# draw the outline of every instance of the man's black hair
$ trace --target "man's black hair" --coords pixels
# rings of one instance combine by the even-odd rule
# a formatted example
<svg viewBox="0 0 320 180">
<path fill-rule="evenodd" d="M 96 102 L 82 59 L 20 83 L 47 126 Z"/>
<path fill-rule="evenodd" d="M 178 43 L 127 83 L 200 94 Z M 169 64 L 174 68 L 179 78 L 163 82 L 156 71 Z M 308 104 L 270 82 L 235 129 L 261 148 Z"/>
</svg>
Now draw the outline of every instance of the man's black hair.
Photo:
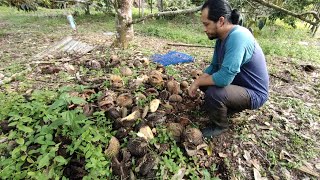
<svg viewBox="0 0 320 180">
<path fill-rule="evenodd" d="M 237 9 L 232 10 L 232 9 L 228 1 L 224 0 L 207 0 L 202 7 L 201 11 L 202 10 L 206 8 L 208 8 L 208 19 L 213 21 L 216 22 L 220 19 L 219 18 L 223 16 L 224 17 L 230 22 L 233 24 L 238 24 L 239 22 L 240 15 Z"/>
</svg>

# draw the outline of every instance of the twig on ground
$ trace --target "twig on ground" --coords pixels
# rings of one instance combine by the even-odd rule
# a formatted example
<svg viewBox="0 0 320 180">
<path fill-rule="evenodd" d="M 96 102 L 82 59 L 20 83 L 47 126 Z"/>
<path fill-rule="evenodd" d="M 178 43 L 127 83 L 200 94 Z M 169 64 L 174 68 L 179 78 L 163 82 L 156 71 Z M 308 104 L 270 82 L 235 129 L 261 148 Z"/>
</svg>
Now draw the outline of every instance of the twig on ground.
<svg viewBox="0 0 320 180">
<path fill-rule="evenodd" d="M 177 43 L 166 43 L 169 45 L 174 46 L 178 46 L 193 47 L 199 47 L 210 48 L 214 48 L 211 46 L 196 44 L 191 44 Z"/>
</svg>

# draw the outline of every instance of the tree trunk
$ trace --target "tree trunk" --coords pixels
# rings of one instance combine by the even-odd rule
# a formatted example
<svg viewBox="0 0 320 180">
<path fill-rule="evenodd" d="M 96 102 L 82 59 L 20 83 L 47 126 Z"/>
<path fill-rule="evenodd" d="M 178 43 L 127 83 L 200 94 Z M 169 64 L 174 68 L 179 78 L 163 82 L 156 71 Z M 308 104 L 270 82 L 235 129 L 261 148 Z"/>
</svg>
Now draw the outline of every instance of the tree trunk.
<svg viewBox="0 0 320 180">
<path fill-rule="evenodd" d="M 139 19 L 141 16 L 141 1 L 143 0 L 139 0 L 138 3 L 139 15 Z"/>
<path fill-rule="evenodd" d="M 145 4 L 144 0 L 141 0 L 141 10 L 142 18 L 144 15 L 144 4 Z"/>
<path fill-rule="evenodd" d="M 132 0 L 116 0 L 114 4 L 116 12 L 117 12 L 116 19 L 116 23 L 117 37 L 115 42 L 115 46 L 123 48 L 127 48 L 129 43 L 133 38 L 134 34 L 133 27 L 132 25 L 128 25 L 130 21 L 131 23 L 132 21 Z"/>
<path fill-rule="evenodd" d="M 115 46 L 120 47 L 124 49 L 128 47 L 129 42 L 133 39 L 134 36 L 133 25 L 134 24 L 138 23 L 150 18 L 155 17 L 170 15 L 185 14 L 193 13 L 198 11 L 202 8 L 199 6 L 194 8 L 183 10 L 164 12 L 152 14 L 142 17 L 133 21 L 132 18 L 132 0 L 116 0 L 112 2 L 115 10 L 117 14 L 116 17 L 116 23 L 117 35 L 116 40 L 114 44 Z"/>
<path fill-rule="evenodd" d="M 90 15 L 90 4 L 91 3 L 87 2 L 85 4 L 85 13 L 86 15 Z"/>
<path fill-rule="evenodd" d="M 163 0 L 157 0 L 157 4 L 158 10 L 159 12 L 163 12 Z"/>
</svg>

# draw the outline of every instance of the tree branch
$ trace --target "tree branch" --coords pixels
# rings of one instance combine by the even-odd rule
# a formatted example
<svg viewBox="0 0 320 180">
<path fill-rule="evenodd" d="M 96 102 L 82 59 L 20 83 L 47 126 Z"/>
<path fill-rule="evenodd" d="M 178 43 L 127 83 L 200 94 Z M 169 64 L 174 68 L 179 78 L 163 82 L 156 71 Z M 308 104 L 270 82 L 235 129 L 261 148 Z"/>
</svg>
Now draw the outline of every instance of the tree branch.
<svg viewBox="0 0 320 180">
<path fill-rule="evenodd" d="M 288 10 L 280 7 L 271 3 L 267 2 L 263 0 L 251 0 L 253 1 L 261 4 L 267 7 L 272 8 L 279 11 L 283 12 L 299 19 L 315 26 L 318 26 L 320 20 L 319 13 L 318 15 L 315 11 L 314 13 L 313 11 L 300 14 L 295 13 Z M 307 14 L 312 14 L 316 20 L 315 22 L 309 20 L 302 16 L 306 15 Z"/>
<path fill-rule="evenodd" d="M 113 6 L 115 11 L 117 15 L 121 14 L 121 12 L 119 10 L 119 6 L 117 0 L 112 0 L 110 1 L 112 5 Z"/>
<path fill-rule="evenodd" d="M 200 10 L 202 6 L 197 6 L 199 7 L 182 10 L 172 11 L 161 12 L 159 13 L 150 14 L 141 18 L 133 20 L 133 21 L 128 23 L 127 26 L 141 22 L 147 19 L 149 19 L 155 17 L 165 16 L 170 15 L 185 14 L 192 13 L 196 12 Z"/>
<path fill-rule="evenodd" d="M 320 18 L 316 11 L 309 11 L 311 12 L 307 12 L 299 14 L 301 16 L 308 15 L 309 14 L 313 15 L 313 16 L 318 22 L 320 19 Z"/>
</svg>

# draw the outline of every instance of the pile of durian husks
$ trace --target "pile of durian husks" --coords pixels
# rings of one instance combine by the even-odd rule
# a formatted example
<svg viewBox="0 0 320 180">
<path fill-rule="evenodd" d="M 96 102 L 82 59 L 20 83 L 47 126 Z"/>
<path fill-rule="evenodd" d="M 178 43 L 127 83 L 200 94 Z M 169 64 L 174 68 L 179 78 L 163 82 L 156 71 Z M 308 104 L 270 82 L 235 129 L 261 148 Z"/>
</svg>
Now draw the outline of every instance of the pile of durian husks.
<svg viewBox="0 0 320 180">
<path fill-rule="evenodd" d="M 112 159 L 112 167 L 113 173 L 121 178 L 126 178 L 130 176 L 149 177 L 155 177 L 155 168 L 162 153 L 166 150 L 167 145 L 163 144 L 156 144 L 150 145 L 150 141 L 157 136 L 156 126 L 160 125 L 166 128 L 178 145 L 185 150 L 186 155 L 193 156 L 204 153 L 207 146 L 204 142 L 201 131 L 193 127 L 191 122 L 196 120 L 190 120 L 186 114 L 200 106 L 201 100 L 201 92 L 194 98 L 188 96 L 189 83 L 186 81 L 179 82 L 172 77 L 168 76 L 164 67 L 160 65 L 152 66 L 156 68 L 150 68 L 148 59 L 137 53 L 131 60 L 127 60 L 126 64 L 121 64 L 118 56 L 112 55 L 109 62 L 106 66 L 119 68 L 122 75 L 109 74 L 107 79 L 110 83 L 109 89 L 100 89 L 102 95 L 93 103 L 89 103 L 83 106 L 83 110 L 86 116 L 91 116 L 94 111 L 104 111 L 108 119 L 112 120 L 113 124 L 113 128 L 117 131 L 116 135 L 112 137 L 104 151 L 106 155 Z M 196 78 L 201 75 L 201 71 L 195 70 L 190 73 L 190 82 L 192 78 Z M 84 96 L 88 97 L 93 93 L 97 92 L 93 90 L 87 90 L 77 96 Z M 131 163 L 133 157 L 136 163 L 135 173 L 131 171 Z M 128 138 L 127 146 L 122 148 L 121 144 L 127 136 Z M 143 86 L 144 91 L 136 91 Z M 134 73 L 136 73 L 135 78 L 131 78 Z M 98 66 L 96 62 L 91 64 Z M 127 83 L 123 80 L 127 78 Z"/>
</svg>

